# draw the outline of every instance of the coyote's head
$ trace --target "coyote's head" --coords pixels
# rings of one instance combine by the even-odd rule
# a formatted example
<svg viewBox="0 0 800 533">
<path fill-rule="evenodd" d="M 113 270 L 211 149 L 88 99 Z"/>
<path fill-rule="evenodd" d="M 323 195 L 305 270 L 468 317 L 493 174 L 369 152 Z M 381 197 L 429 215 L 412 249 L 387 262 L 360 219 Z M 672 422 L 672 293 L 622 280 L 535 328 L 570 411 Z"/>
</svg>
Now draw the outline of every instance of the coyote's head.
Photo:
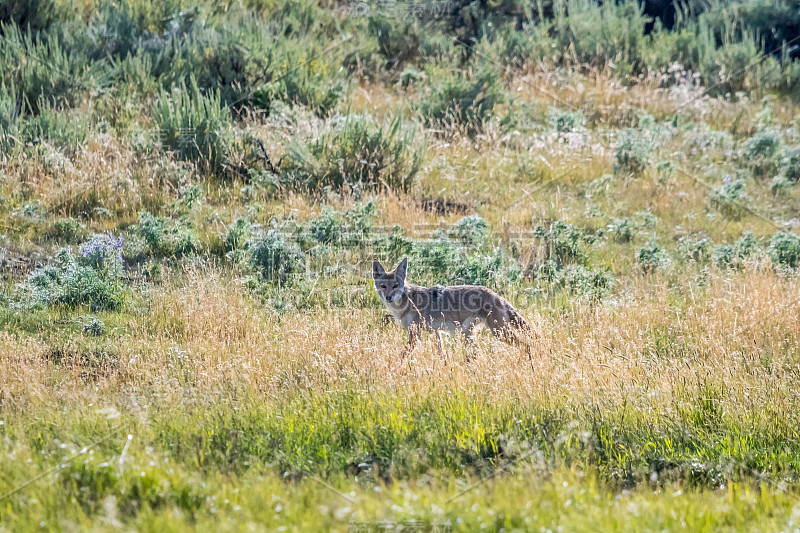
<svg viewBox="0 0 800 533">
<path fill-rule="evenodd" d="M 397 301 L 403 296 L 407 267 L 407 259 L 404 258 L 393 272 L 386 272 L 380 262 L 376 260 L 373 263 L 373 277 L 375 289 L 381 299 L 387 303 L 392 303 Z"/>
</svg>

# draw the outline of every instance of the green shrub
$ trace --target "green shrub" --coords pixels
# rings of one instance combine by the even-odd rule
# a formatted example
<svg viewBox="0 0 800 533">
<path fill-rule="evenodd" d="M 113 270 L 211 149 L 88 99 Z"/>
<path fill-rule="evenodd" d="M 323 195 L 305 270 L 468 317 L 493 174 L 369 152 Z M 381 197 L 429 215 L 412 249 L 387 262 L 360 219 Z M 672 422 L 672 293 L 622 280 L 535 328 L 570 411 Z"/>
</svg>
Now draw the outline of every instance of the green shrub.
<svg viewBox="0 0 800 533">
<path fill-rule="evenodd" d="M 795 185 L 797 183 L 784 175 L 780 175 L 780 174 L 773 177 L 769 184 L 770 191 L 776 196 L 781 195 L 788 195 Z"/>
<path fill-rule="evenodd" d="M 579 132 L 585 130 L 586 118 L 581 111 L 567 111 L 554 108 L 551 108 L 548 117 L 548 123 L 550 128 L 556 132 L 563 133 Z"/>
<path fill-rule="evenodd" d="M 522 70 L 529 69 L 542 59 L 552 58 L 559 51 L 552 49 L 553 42 L 549 35 L 551 28 L 548 23 L 530 24 L 523 31 L 513 30 L 511 25 L 498 32 L 491 43 L 492 53 L 484 54 L 498 63 Z M 487 43 L 483 39 L 480 44 Z"/>
<path fill-rule="evenodd" d="M 195 208 L 201 205 L 203 197 L 203 193 L 202 189 L 198 184 L 191 183 L 182 187 L 180 191 L 180 195 L 177 202 L 177 207 L 183 211 L 191 211 Z"/>
<path fill-rule="evenodd" d="M 200 251 L 199 238 L 190 221 L 183 219 L 175 221 L 155 216 L 145 210 L 139 213 L 139 222 L 136 228 L 136 232 L 146 243 L 151 254 L 157 257 L 178 256 Z"/>
<path fill-rule="evenodd" d="M 586 192 L 587 198 L 595 196 L 602 196 L 608 193 L 611 189 L 616 179 L 612 174 L 605 174 L 589 182 L 586 186 Z"/>
<path fill-rule="evenodd" d="M 151 32 L 158 34 L 165 33 L 174 2 L 167 1 L 157 5 L 153 2 L 126 2 L 120 3 L 104 2 L 97 5 L 87 28 L 92 37 L 95 53 L 114 58 L 135 58 L 140 60 L 144 58 L 150 58 L 149 54 L 139 54 L 141 39 Z M 148 69 L 148 78 L 150 73 Z"/>
<path fill-rule="evenodd" d="M 790 268 L 794 269 L 800 267 L 800 236 L 792 233 L 780 231 L 774 234 L 770 240 L 769 244 L 768 253 L 774 265 L 786 268 Z"/>
<path fill-rule="evenodd" d="M 237 218 L 229 228 L 224 238 L 224 247 L 226 252 L 243 249 L 245 248 L 249 240 L 253 237 L 255 228 L 251 222 L 245 218 Z"/>
<path fill-rule="evenodd" d="M 274 111 L 276 102 L 282 102 L 286 104 L 304 106 L 317 115 L 323 117 L 331 113 L 346 92 L 347 86 L 341 67 L 347 48 L 340 46 L 334 46 L 334 42 L 324 43 L 330 39 L 327 35 L 320 39 L 316 34 L 311 33 L 305 35 L 299 34 L 275 39 L 267 43 L 264 50 L 250 55 L 249 63 L 263 61 L 263 66 L 253 68 L 253 73 L 248 78 L 248 85 L 255 87 L 252 100 L 254 107 L 265 110 L 270 116 Z M 299 2 L 286 2 L 297 5 Z"/>
<path fill-rule="evenodd" d="M 394 225 L 391 232 L 386 237 L 375 241 L 376 250 L 385 254 L 391 261 L 395 261 L 410 254 L 414 245 L 414 241 L 406 236 L 402 227 L 398 225 Z"/>
<path fill-rule="evenodd" d="M 25 307 L 56 306 L 63 305 L 71 307 L 87 304 L 92 310 L 107 309 L 112 310 L 121 308 L 124 303 L 124 286 L 112 269 L 97 269 L 88 261 L 81 265 L 72 254 L 71 249 L 67 248 L 58 253 L 53 264 L 39 268 L 29 275 L 26 282 L 17 286 L 16 304 Z"/>
<path fill-rule="evenodd" d="M 196 83 L 193 79 L 189 86 L 184 85 L 173 93 L 162 92 L 153 109 L 153 118 L 159 129 L 160 139 L 163 147 L 173 151 L 182 159 L 196 163 L 202 170 L 219 173 L 223 172 L 231 147 L 233 137 L 230 114 L 222 104 L 219 93 L 214 91 L 210 96 L 203 95 L 198 88 Z"/>
<path fill-rule="evenodd" d="M 409 261 L 412 266 L 415 282 L 431 284 L 460 284 L 479 285 L 495 287 L 518 282 L 522 276 L 522 271 L 519 265 L 498 246 L 490 252 L 479 252 L 468 253 L 464 243 L 459 240 L 449 239 L 445 231 L 437 231 L 429 239 L 407 240 L 396 234 L 392 244 L 403 251 L 399 256 L 404 254 L 410 246 Z"/>
<path fill-rule="evenodd" d="M 154 216 L 147 211 L 139 212 L 139 223 L 136 229 L 139 234 L 153 251 L 162 249 L 165 245 L 166 236 L 167 230 L 166 219 L 160 217 Z"/>
<path fill-rule="evenodd" d="M 344 213 L 339 212 L 328 206 L 324 206 L 319 216 L 308 221 L 308 234 L 319 243 L 340 245 L 357 243 L 369 237 L 372 226 L 372 220 L 375 215 L 375 206 L 373 202 L 358 203 Z"/>
<path fill-rule="evenodd" d="M 634 213 L 633 220 L 638 228 L 647 228 L 651 229 L 656 227 L 658 223 L 658 217 L 648 210 L 642 210 Z"/>
<path fill-rule="evenodd" d="M 608 226 L 608 230 L 615 241 L 623 243 L 631 242 L 636 234 L 638 229 L 634 223 L 628 218 L 617 218 L 612 220 Z"/>
<path fill-rule="evenodd" d="M 104 323 L 98 318 L 93 316 L 89 316 L 84 318 L 82 325 L 83 332 L 88 335 L 95 336 L 100 336 L 104 335 L 106 331 Z"/>
<path fill-rule="evenodd" d="M 523 132 L 529 132 L 539 130 L 541 127 L 533 107 L 527 102 L 520 100 L 516 100 L 505 106 L 503 115 L 500 117 L 499 124 L 501 131 L 508 133 L 513 133 L 515 136 Z"/>
<path fill-rule="evenodd" d="M 415 85 L 427 79 L 427 75 L 422 71 L 408 64 L 401 72 L 399 76 L 399 83 L 401 88 L 408 88 Z"/>
<path fill-rule="evenodd" d="M 492 118 L 495 108 L 506 100 L 506 95 L 499 71 L 494 66 L 484 66 L 472 77 L 462 71 L 452 72 L 439 69 L 428 69 L 430 87 L 419 103 L 418 111 L 423 121 L 433 127 L 446 128 L 454 125 L 465 128 L 471 135 L 481 131 L 485 122 Z"/>
<path fill-rule="evenodd" d="M 552 260 L 548 260 L 539 267 L 536 272 L 536 278 L 544 280 L 554 286 L 568 290 L 570 294 L 576 295 L 594 300 L 599 300 L 610 294 L 615 283 L 615 279 L 611 273 L 603 269 L 588 269 L 581 265 L 568 265 L 564 266 Z"/>
<path fill-rule="evenodd" d="M 431 64 L 459 64 L 464 54 L 464 48 L 456 45 L 451 36 L 431 28 L 426 28 L 426 31 L 421 32 L 419 46 L 419 52 L 423 62 Z"/>
<path fill-rule="evenodd" d="M 270 115 L 275 111 L 277 102 L 284 102 L 288 104 L 306 106 L 320 116 L 324 116 L 332 111 L 344 95 L 346 87 L 343 81 L 329 81 L 324 79 L 318 80 L 311 76 L 296 77 L 290 76 L 281 76 L 277 81 L 260 85 L 254 92 L 253 101 L 255 107 L 265 110 Z"/>
<path fill-rule="evenodd" d="M 53 222 L 52 232 L 55 238 L 58 242 L 67 243 L 76 241 L 82 233 L 83 230 L 79 221 L 73 218 L 60 218 Z"/>
<path fill-rule="evenodd" d="M 45 141 L 60 149 L 64 149 L 75 152 L 85 144 L 91 130 L 90 116 L 85 113 L 77 110 L 61 109 L 43 100 L 39 105 L 39 112 L 35 115 L 30 116 L 23 122 L 22 137 L 25 141 L 37 143 Z"/>
<path fill-rule="evenodd" d="M 712 252 L 712 259 L 715 265 L 722 268 L 741 268 L 746 260 L 756 253 L 759 249 L 758 243 L 752 232 L 745 231 L 740 238 L 731 244 L 722 244 L 714 246 Z"/>
<path fill-rule="evenodd" d="M 359 238 L 364 238 L 369 236 L 372 230 L 372 223 L 376 213 L 376 208 L 374 202 L 371 201 L 367 202 L 361 202 L 356 204 L 345 213 L 345 218 L 348 226 L 348 230 L 352 232 Z"/>
<path fill-rule="evenodd" d="M 380 14 L 375 14 L 369 18 L 368 31 L 376 38 L 378 45 L 378 49 L 386 62 L 387 68 L 393 68 L 415 59 L 419 56 L 419 29 L 414 18 L 410 17 L 399 19 L 392 19 Z"/>
<path fill-rule="evenodd" d="M 22 207 L 15 211 L 15 215 L 23 219 L 26 219 L 30 221 L 44 221 L 47 216 L 46 210 L 38 200 L 34 200 L 29 203 L 24 204 Z"/>
<path fill-rule="evenodd" d="M 757 177 L 770 177 L 777 170 L 780 151 L 781 149 L 781 139 L 776 133 L 767 130 L 763 130 L 758 132 L 746 141 L 744 153 L 745 157 L 745 163 L 750 166 Z"/>
<path fill-rule="evenodd" d="M 613 65 L 615 74 L 624 79 L 632 73 L 643 71 L 646 67 L 643 55 L 649 48 L 648 38 L 644 34 L 645 23 L 649 20 L 643 14 L 643 6 L 634 1 L 608 2 L 598 3 L 586 0 L 570 0 L 559 4 L 554 4 L 555 23 L 553 29 L 557 49 L 564 50 L 562 60 L 569 61 L 575 58 L 579 63 L 602 67 Z"/>
<path fill-rule="evenodd" d="M 782 166 L 783 175 L 792 182 L 797 183 L 800 179 L 800 146 L 798 146 L 788 152 Z"/>
<path fill-rule="evenodd" d="M 715 9 L 699 10 L 679 21 L 671 31 L 667 31 L 656 22 L 652 35 L 653 41 L 647 56 L 651 66 L 665 68 L 677 62 L 696 75 L 699 81 L 711 95 L 732 95 L 738 92 L 746 93 L 755 89 L 779 87 L 789 80 L 781 80 L 781 67 L 776 57 L 764 56 L 764 52 L 776 49 L 774 45 L 764 46 L 765 39 L 772 40 L 777 33 L 775 20 L 771 20 L 762 26 L 765 31 L 753 32 L 749 19 L 740 9 L 748 4 L 757 6 L 757 2 L 738 2 Z M 777 13 L 778 5 L 768 2 L 763 5 L 769 12 Z M 676 76 L 677 83 L 682 83 L 680 76 Z"/>
<path fill-rule="evenodd" d="M 454 265 L 454 269 L 449 274 L 448 283 L 453 284 L 462 284 L 495 287 L 507 284 L 517 283 L 522 275 L 522 270 L 516 262 L 506 257 L 498 246 L 491 254 L 476 253 L 468 256 Z"/>
<path fill-rule="evenodd" d="M 286 284 L 292 276 L 302 271 L 303 267 L 303 254 L 295 244 L 288 240 L 279 231 L 271 230 L 254 238 L 248 243 L 252 264 L 264 280 L 273 283 Z"/>
<path fill-rule="evenodd" d="M 747 203 L 749 200 L 749 196 L 746 191 L 746 181 L 741 178 L 734 179 L 728 175 L 724 180 L 723 185 L 718 189 L 712 190 L 710 197 L 712 204 L 727 218 L 734 220 L 740 219 L 747 211 Z"/>
<path fill-rule="evenodd" d="M 462 245 L 440 234 L 433 236 L 429 239 L 414 240 L 411 249 L 409 260 L 415 276 L 419 283 L 445 283 L 456 269 L 465 259 L 465 254 Z"/>
<path fill-rule="evenodd" d="M 0 21 L 7 25 L 11 24 L 37 32 L 48 30 L 55 24 L 62 23 L 76 13 L 70 13 L 70 9 L 74 6 L 69 2 L 61 2 L 57 0 L 3 0 L 0 4 Z"/>
<path fill-rule="evenodd" d="M 468 246 L 481 246 L 486 242 L 489 236 L 489 227 L 483 218 L 476 214 L 463 217 L 451 226 L 447 231 L 448 236 L 459 241 Z"/>
<path fill-rule="evenodd" d="M 534 229 L 534 235 L 544 241 L 546 248 L 546 259 L 555 261 L 559 265 L 576 262 L 581 263 L 585 262 L 588 256 L 587 246 L 594 241 L 594 237 L 586 234 L 578 227 L 559 220 L 552 223 L 549 227 L 539 226 Z"/>
<path fill-rule="evenodd" d="M 105 65 L 104 61 L 91 61 L 81 43 L 70 43 L 71 40 L 85 39 L 85 35 L 56 32 L 52 34 L 37 34 L 27 31 L 27 27 L 21 27 L 14 24 L 5 24 L 2 29 L 2 40 L 0 40 L 0 64 L 5 65 L 0 74 L 0 86 L 15 87 L 20 99 L 23 114 L 38 115 L 42 103 L 60 109 L 76 106 L 84 97 L 87 92 L 100 89 L 106 82 Z"/>
<path fill-rule="evenodd" d="M 699 263 L 705 262 L 711 256 L 712 248 L 712 243 L 711 239 L 696 235 L 682 237 L 679 239 L 678 250 L 680 257 L 686 260 L 693 261 Z"/>
<path fill-rule="evenodd" d="M 324 206 L 319 216 L 309 221 L 308 226 L 308 230 L 311 237 L 324 244 L 330 244 L 341 239 L 344 228 L 344 220 L 342 215 L 329 206 Z"/>
<path fill-rule="evenodd" d="M 372 189 L 385 186 L 392 189 L 407 190 L 423 161 L 425 147 L 424 140 L 419 131 L 403 122 L 398 114 L 390 123 L 379 123 L 368 115 L 349 115 L 334 122 L 314 141 L 308 144 L 294 144 L 290 147 L 285 171 L 282 179 L 295 187 L 312 191 L 321 191 L 327 187 L 339 189 L 346 185 L 355 189 Z"/>
<path fill-rule="evenodd" d="M 737 3 L 735 7 L 736 17 L 745 31 L 750 35 L 757 35 L 763 42 L 763 47 L 767 50 L 779 49 L 784 41 L 788 41 L 797 34 L 795 29 L 800 23 L 800 15 L 791 2 L 775 2 L 760 0 Z M 726 13 L 722 10 L 710 10 L 707 14 L 706 22 L 716 30 L 730 24 L 729 16 L 730 12 Z"/>
<path fill-rule="evenodd" d="M 11 152 L 12 148 L 19 144 L 20 131 L 22 122 L 21 117 L 21 110 L 18 105 L 20 102 L 20 96 L 13 82 L 6 84 L 4 81 L 0 86 L 0 148 L 7 153 Z"/>
<path fill-rule="evenodd" d="M 150 282 L 158 282 L 161 280 L 162 270 L 160 263 L 154 260 L 150 260 L 144 264 L 142 268 L 142 272 L 146 280 Z"/>
<path fill-rule="evenodd" d="M 164 89 L 179 85 L 188 79 L 192 78 L 204 93 L 216 93 L 225 105 L 250 104 L 253 89 L 258 83 L 275 78 L 281 65 L 286 62 L 286 47 L 292 48 L 293 39 L 276 39 L 270 24 L 256 16 L 232 9 L 227 16 L 209 25 L 199 17 L 204 13 L 191 14 L 192 9 L 185 9 L 177 16 L 183 19 L 185 33 L 171 35 L 159 53 L 154 54 L 152 70 Z M 293 62 L 291 67 L 300 71 L 300 65 Z"/>
<path fill-rule="evenodd" d="M 158 95 L 160 86 L 158 79 L 153 76 L 153 60 L 151 54 L 138 54 L 126 56 L 119 60 L 112 62 L 109 68 L 109 77 L 116 90 L 103 96 L 98 102 L 97 109 L 104 111 L 111 115 L 112 124 L 119 133 L 124 133 L 126 128 L 134 126 L 138 117 L 142 103 L 146 100 Z"/>
<path fill-rule="evenodd" d="M 723 44 L 710 51 L 706 60 L 701 67 L 703 81 L 709 85 L 714 85 L 715 90 L 718 94 L 742 92 L 746 93 L 761 88 L 778 86 L 781 82 L 781 70 L 777 60 L 769 55 L 765 56 L 761 39 L 751 32 L 742 32 L 734 42 L 730 36 Z"/>
<path fill-rule="evenodd" d="M 636 261 L 645 273 L 650 273 L 660 268 L 666 267 L 670 263 L 670 259 L 668 253 L 658 245 L 656 241 L 651 240 L 638 250 L 636 254 Z"/>
<path fill-rule="evenodd" d="M 649 136 L 644 133 L 640 129 L 628 128 L 622 132 L 618 140 L 615 155 L 615 171 L 627 172 L 635 174 L 639 174 L 646 170 L 652 164 L 653 154 L 653 145 Z"/>
</svg>

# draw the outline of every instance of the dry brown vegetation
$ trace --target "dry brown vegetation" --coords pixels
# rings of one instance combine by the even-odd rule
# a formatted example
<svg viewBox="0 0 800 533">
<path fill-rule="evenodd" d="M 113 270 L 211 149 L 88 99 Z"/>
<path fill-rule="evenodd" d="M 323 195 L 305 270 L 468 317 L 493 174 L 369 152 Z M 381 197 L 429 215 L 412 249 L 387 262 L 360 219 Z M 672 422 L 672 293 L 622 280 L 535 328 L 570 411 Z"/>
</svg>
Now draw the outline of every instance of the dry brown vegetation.
<svg viewBox="0 0 800 533">
<path fill-rule="evenodd" d="M 446 342 L 455 362 L 446 367 L 431 343 L 424 343 L 411 361 L 401 366 L 397 358 L 404 339 L 400 328 L 383 326 L 379 309 L 337 308 L 285 314 L 266 313 L 229 274 L 203 268 L 191 268 L 166 287 L 152 290 L 140 313 L 130 317 L 113 342 L 96 345 L 90 336 L 79 335 L 70 339 L 67 359 L 53 364 L 47 342 L 4 334 L 2 352 L 4 397 L 40 406 L 75 401 L 82 396 L 123 399 L 131 395 L 168 404 L 190 390 L 193 395 L 244 393 L 268 400 L 307 391 L 366 389 L 409 395 L 437 397 L 455 389 L 491 401 L 518 401 L 550 404 L 580 411 L 590 404 L 610 408 L 625 404 L 641 417 L 652 411 L 664 414 L 701 401 L 710 390 L 723 413 L 741 420 L 778 418 L 790 423 L 796 408 L 797 354 L 800 349 L 800 318 L 796 312 L 799 280 L 764 269 L 732 274 L 714 272 L 701 284 L 672 285 L 667 277 L 637 277 L 627 282 L 619 297 L 605 304 L 572 302 L 567 308 L 544 308 L 535 302 L 520 309 L 536 327 L 533 362 L 520 358 L 520 352 L 482 334 L 480 355 L 472 365 L 464 364 L 465 347 L 459 338 Z M 98 364 L 89 380 L 80 352 L 88 348 L 113 356 Z M 354 296 L 369 289 L 366 284 L 350 288 Z"/>
</svg>

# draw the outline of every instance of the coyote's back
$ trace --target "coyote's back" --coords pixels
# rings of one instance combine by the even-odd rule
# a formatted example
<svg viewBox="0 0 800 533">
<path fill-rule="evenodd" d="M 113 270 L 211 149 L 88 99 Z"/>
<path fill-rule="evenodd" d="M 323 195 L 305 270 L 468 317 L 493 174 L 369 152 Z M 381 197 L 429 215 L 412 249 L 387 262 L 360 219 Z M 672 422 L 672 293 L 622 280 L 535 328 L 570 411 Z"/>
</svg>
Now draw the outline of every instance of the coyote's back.
<svg viewBox="0 0 800 533">
<path fill-rule="evenodd" d="M 467 285 L 422 287 L 411 284 L 406 284 L 406 293 L 411 304 L 407 314 L 411 316 L 414 323 L 428 330 L 442 330 L 467 332 L 480 323 L 484 324 L 491 330 L 498 333 L 501 328 L 521 328 L 527 325 L 525 321 L 508 301 L 486 287 Z"/>
</svg>

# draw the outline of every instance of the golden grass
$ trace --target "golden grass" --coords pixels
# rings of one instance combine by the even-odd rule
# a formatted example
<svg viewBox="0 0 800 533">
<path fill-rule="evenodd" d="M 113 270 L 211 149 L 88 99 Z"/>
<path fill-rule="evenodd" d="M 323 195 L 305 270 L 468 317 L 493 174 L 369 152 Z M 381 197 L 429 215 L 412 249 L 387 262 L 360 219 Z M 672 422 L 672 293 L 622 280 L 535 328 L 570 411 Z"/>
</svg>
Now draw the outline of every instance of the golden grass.
<svg viewBox="0 0 800 533">
<path fill-rule="evenodd" d="M 0 364 L 6 371 L 0 383 L 0 398 L 3 404 L 23 411 L 28 405 L 46 400 L 47 395 L 51 392 L 53 383 L 51 379 L 50 369 L 46 357 L 46 346 L 42 343 L 30 338 L 18 338 L 6 332 L 0 332 Z"/>
<path fill-rule="evenodd" d="M 668 278 L 639 277 L 622 289 L 618 300 L 596 306 L 574 302 L 566 309 L 545 308 L 536 303 L 520 309 L 533 323 L 537 332 L 532 363 L 525 360 L 517 349 L 500 344 L 483 331 L 478 358 L 467 365 L 464 344 L 458 339 L 448 340 L 449 366 L 438 355 L 432 342 L 424 342 L 409 361 L 401 365 L 398 357 L 405 339 L 400 327 L 382 325 L 380 309 L 323 309 L 280 316 L 265 310 L 248 297 L 238 282 L 214 270 L 194 270 L 173 287 L 154 290 L 146 312 L 131 317 L 127 332 L 116 336 L 112 343 L 116 360 L 89 376 L 78 360 L 61 369 L 47 364 L 45 343 L 4 334 L 0 338 L 0 386 L 5 398 L 45 404 L 52 401 L 96 397 L 114 398 L 127 393 L 167 402 L 196 396 L 249 394 L 274 399 L 299 392 L 359 389 L 438 397 L 457 390 L 495 402 L 512 399 L 579 410 L 591 406 L 628 406 L 644 417 L 650 412 L 666 413 L 694 403 L 713 391 L 724 412 L 737 418 L 766 417 L 779 412 L 790 417 L 797 404 L 797 357 L 800 352 L 800 317 L 796 312 L 800 280 L 757 270 L 736 274 L 711 273 L 707 286 L 673 286 Z"/>
</svg>

